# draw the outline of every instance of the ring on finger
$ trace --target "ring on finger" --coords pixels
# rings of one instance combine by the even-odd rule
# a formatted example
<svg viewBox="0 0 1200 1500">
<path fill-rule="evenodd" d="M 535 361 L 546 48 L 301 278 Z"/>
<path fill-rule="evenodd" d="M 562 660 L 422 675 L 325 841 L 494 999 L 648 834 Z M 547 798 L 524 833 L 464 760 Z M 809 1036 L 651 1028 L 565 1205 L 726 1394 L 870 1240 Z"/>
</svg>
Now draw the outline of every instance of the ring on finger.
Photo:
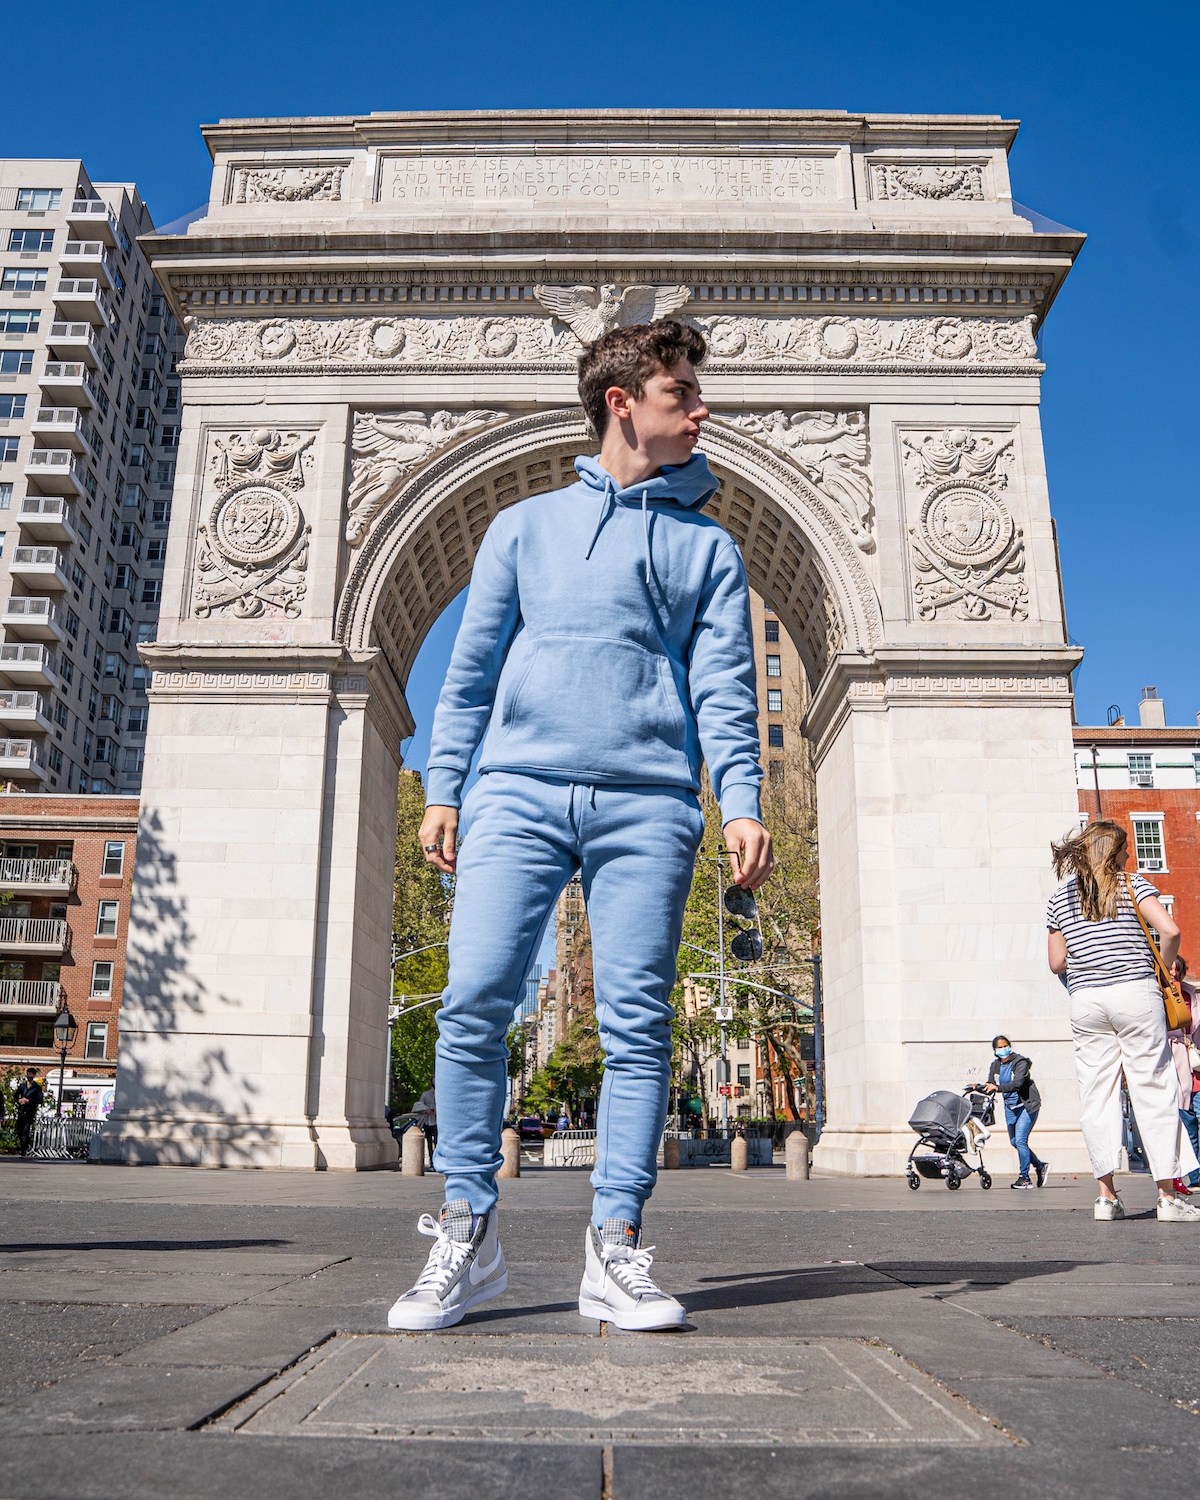
<svg viewBox="0 0 1200 1500">
<path fill-rule="evenodd" d="M 429 853 L 438 853 L 441 847 L 437 844 L 432 844 L 430 845 L 423 846 L 424 852 Z"/>
</svg>

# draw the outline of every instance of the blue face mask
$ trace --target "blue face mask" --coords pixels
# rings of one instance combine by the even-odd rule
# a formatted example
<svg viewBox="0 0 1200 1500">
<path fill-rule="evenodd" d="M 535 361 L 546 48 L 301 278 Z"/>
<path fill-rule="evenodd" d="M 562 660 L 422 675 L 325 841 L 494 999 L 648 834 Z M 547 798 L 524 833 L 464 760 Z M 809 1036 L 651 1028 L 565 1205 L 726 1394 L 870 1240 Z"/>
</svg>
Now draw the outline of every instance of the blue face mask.
<svg viewBox="0 0 1200 1500">
<path fill-rule="evenodd" d="M 1003 1060 L 1012 1055 L 1013 1048 L 1009 1047 L 997 1048 L 994 1055 L 999 1059 Z"/>
</svg>

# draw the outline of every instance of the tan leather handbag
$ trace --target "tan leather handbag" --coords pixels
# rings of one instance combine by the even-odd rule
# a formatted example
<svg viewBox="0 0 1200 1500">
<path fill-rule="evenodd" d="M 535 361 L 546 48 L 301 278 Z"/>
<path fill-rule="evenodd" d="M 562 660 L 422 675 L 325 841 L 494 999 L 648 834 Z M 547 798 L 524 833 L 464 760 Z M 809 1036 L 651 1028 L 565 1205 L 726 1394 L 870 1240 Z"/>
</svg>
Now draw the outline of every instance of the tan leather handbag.
<svg viewBox="0 0 1200 1500">
<path fill-rule="evenodd" d="M 1163 1000 L 1166 1018 L 1167 1029 L 1189 1031 L 1191 1027 L 1191 1015 L 1180 986 L 1176 983 L 1163 961 L 1150 929 L 1140 910 L 1129 875 L 1125 872 L 1124 879 L 1135 913 L 1147 939 L 1153 960 L 1155 975 Z"/>
</svg>

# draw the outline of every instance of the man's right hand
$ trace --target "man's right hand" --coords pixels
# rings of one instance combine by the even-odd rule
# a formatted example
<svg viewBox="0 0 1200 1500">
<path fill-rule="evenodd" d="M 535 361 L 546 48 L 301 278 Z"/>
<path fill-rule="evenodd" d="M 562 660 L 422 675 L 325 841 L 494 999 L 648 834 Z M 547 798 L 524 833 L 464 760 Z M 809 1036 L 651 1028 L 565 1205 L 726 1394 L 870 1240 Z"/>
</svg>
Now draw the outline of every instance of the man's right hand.
<svg viewBox="0 0 1200 1500">
<path fill-rule="evenodd" d="M 428 804 L 418 835 L 427 862 L 433 865 L 443 873 L 453 874 L 456 865 L 459 812 L 457 808 Z"/>
</svg>

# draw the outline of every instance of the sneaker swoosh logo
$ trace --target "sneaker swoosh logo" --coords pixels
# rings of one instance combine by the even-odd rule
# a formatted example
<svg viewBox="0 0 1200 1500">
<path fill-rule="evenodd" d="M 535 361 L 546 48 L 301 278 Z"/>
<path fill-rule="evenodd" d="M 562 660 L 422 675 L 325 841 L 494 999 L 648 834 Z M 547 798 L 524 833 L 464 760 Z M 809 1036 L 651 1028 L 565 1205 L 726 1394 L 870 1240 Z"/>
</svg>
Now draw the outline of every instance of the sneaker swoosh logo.
<svg viewBox="0 0 1200 1500">
<path fill-rule="evenodd" d="M 495 1258 L 487 1268 L 480 1268 L 478 1261 L 473 1262 L 470 1268 L 469 1277 L 472 1284 L 477 1285 L 493 1274 L 498 1266 L 502 1258 L 502 1252 L 498 1246 Z"/>
</svg>

